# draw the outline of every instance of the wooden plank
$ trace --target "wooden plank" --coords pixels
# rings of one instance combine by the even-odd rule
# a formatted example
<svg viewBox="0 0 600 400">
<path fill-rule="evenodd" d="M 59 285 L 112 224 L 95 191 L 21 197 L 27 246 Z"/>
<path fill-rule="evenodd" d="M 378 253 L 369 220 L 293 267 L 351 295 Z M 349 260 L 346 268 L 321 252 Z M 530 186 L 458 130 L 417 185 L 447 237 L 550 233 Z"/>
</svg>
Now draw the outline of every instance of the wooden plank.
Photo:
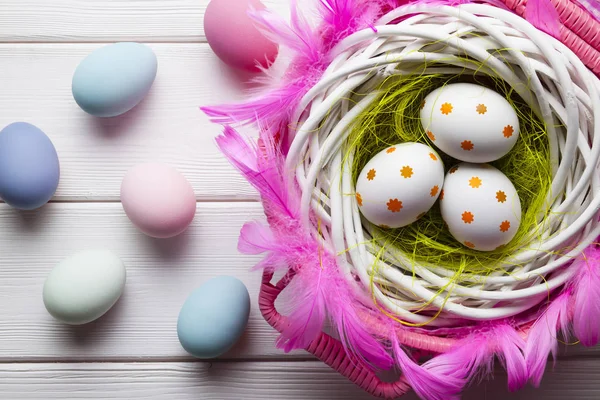
<svg viewBox="0 0 600 400">
<path fill-rule="evenodd" d="M 205 281 L 217 275 L 234 275 L 245 283 L 251 293 L 252 307 L 249 325 L 241 343 L 223 358 L 282 358 L 285 354 L 274 347 L 276 333 L 261 317 L 257 303 L 261 274 L 249 271 L 258 258 L 240 255 L 236 249 L 238 233 L 244 221 L 261 218 L 262 212 L 257 203 L 200 203 L 193 225 L 182 236 L 169 240 L 153 240 L 141 234 L 130 224 L 119 203 L 52 203 L 35 212 L 20 213 L 2 204 L 0 212 L 0 361 L 21 360 L 117 360 L 147 358 L 180 360 L 189 358 L 178 342 L 176 331 L 176 322 L 180 308 L 189 293 Z M 71 327 L 58 323 L 46 312 L 42 300 L 42 288 L 46 276 L 58 261 L 75 252 L 90 248 L 111 249 L 123 258 L 128 271 L 127 284 L 123 297 L 109 313 L 94 323 L 79 327 Z M 305 352 L 297 352 L 300 357 L 307 358 Z"/>
<path fill-rule="evenodd" d="M 247 87 L 242 78 L 233 76 L 231 71 L 223 67 L 206 44 L 152 44 L 159 60 L 159 72 L 155 83 L 148 97 L 134 110 L 120 117 L 109 119 L 102 119 L 89 116 L 76 105 L 71 94 L 72 73 L 82 58 L 101 44 L 62 45 L 58 44 L 0 45 L 0 129 L 14 121 L 25 121 L 35 124 L 49 135 L 58 151 L 61 164 L 61 180 L 55 201 L 118 200 L 121 180 L 126 171 L 137 163 L 157 160 L 172 164 L 185 174 L 194 187 L 199 200 L 239 200 L 256 199 L 254 191 L 227 162 L 214 144 L 214 137 L 220 133 L 221 127 L 210 123 L 198 107 L 202 105 L 230 102 L 245 96 Z"/>
<path fill-rule="evenodd" d="M 81 399 L 147 400 L 170 399 L 234 400 L 243 399 L 287 399 L 325 399 L 338 400 L 371 398 L 323 364 L 315 362 L 278 362 L 274 363 L 246 362 L 242 363 L 178 363 L 98 364 L 0 364 L 0 391 L 3 399 L 44 400 L 72 398 Z"/>
<path fill-rule="evenodd" d="M 260 359 L 280 359 L 287 356 L 273 346 L 276 334 L 261 317 L 257 304 L 261 273 L 249 271 L 258 258 L 239 254 L 236 248 L 238 233 L 244 222 L 263 218 L 259 203 L 198 203 L 197 215 L 190 229 L 181 236 L 170 240 L 153 240 L 141 234 L 130 224 L 119 203 L 52 203 L 37 211 L 22 213 L 0 204 L 0 362 L 61 360 L 128 360 L 144 358 L 179 360 L 189 359 L 177 340 L 175 327 L 179 309 L 190 292 L 208 279 L 220 274 L 233 275 L 245 282 L 251 294 L 252 308 L 249 326 L 241 343 L 226 355 L 225 359 L 253 358 Z M 127 266 L 128 278 L 125 293 L 113 310 L 96 322 L 82 327 L 69 327 L 54 321 L 43 307 L 41 292 L 45 277 L 57 262 L 70 254 L 88 248 L 109 248 L 121 256 Z M 586 349 L 579 346 L 569 346 L 563 353 L 568 359 L 583 355 L 598 356 L 598 348 Z M 293 357 L 308 358 L 306 352 L 298 351 Z"/>
<path fill-rule="evenodd" d="M 312 361 L 299 362 L 167 363 L 88 363 L 66 364 L 0 364 L 0 392 L 3 398 L 13 400 L 46 400 L 71 398 L 84 399 L 145 400 L 174 399 L 232 400 L 245 399 L 302 400 L 309 399 L 320 400 L 373 399 L 323 364 Z M 514 393 L 509 393 L 506 387 L 506 376 L 499 372 L 494 380 L 481 383 L 467 390 L 463 397 L 464 400 L 527 400 L 531 399 L 562 400 L 566 398 L 582 400 L 600 398 L 600 381 L 596 378 L 600 372 L 600 364 L 597 359 L 583 359 L 561 362 L 555 371 L 548 373 L 539 389 L 529 387 Z M 411 393 L 401 398 L 405 400 L 417 400 L 417 395 Z"/>
<path fill-rule="evenodd" d="M 203 29 L 203 18 L 209 0 L 56 0 L 50 2 L 46 0 L 1 0 L 0 5 L 0 42 L 101 42 L 120 41 L 169 42 L 195 42 L 206 41 Z M 262 0 L 265 5 L 278 12 L 285 12 L 288 6 L 286 1 L 276 0 Z"/>
</svg>

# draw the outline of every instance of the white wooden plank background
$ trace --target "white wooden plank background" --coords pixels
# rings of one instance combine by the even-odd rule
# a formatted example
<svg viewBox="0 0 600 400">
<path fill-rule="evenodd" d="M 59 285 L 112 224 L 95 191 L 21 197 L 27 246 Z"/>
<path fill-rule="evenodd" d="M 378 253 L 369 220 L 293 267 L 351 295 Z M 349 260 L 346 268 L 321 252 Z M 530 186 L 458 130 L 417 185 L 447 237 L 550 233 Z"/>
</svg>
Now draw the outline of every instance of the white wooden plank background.
<svg viewBox="0 0 600 400">
<path fill-rule="evenodd" d="M 198 111 L 198 106 L 243 98 L 249 86 L 243 76 L 228 69 L 212 55 L 202 31 L 202 18 L 209 0 L 0 0 L 0 128 L 19 119 L 35 123 L 51 137 L 59 153 L 62 170 L 60 187 L 52 203 L 36 212 L 18 212 L 0 203 L 0 399 L 296 399 L 364 399 L 371 398 L 301 351 L 286 356 L 274 347 L 275 332 L 261 319 L 256 302 L 261 274 L 249 271 L 256 258 L 239 255 L 236 250 L 237 234 L 244 221 L 264 218 L 254 192 L 221 157 L 213 143 L 220 130 Z M 88 116 L 77 107 L 70 94 L 70 80 L 77 63 L 91 51 L 109 42 L 129 40 L 148 42 L 159 58 L 158 77 L 146 101 L 123 117 L 101 120 Z M 44 278 L 57 261 L 84 248 L 109 248 L 120 254 L 128 268 L 127 290 L 115 308 L 100 320 L 83 327 L 67 327 L 56 322 L 46 313 L 40 296 Z M 188 292 L 219 273 L 238 276 L 248 287 L 252 297 L 252 310 L 247 333 L 234 349 L 212 363 L 194 361 L 179 347 L 175 328 L 178 311 Z M 155 159 L 173 164 L 186 175 L 194 187 L 199 202 L 195 222 L 183 236 L 164 241 L 150 239 L 137 232 L 124 215 L 118 200 L 121 177 L 131 165 Z M 508 394 L 502 370 L 494 382 L 484 382 L 468 390 L 464 399 L 600 399 L 600 354 L 598 350 L 564 345 L 555 371 L 547 373 L 541 388 Z M 286 0 L 264 0 L 279 13 L 287 8 Z"/>
<path fill-rule="evenodd" d="M 0 364 L 0 392 L 4 399 L 16 399 L 63 400 L 67 398 L 128 400 L 199 399 L 205 400 L 274 399 L 299 400 L 365 400 L 374 398 L 359 391 L 350 383 L 317 361 L 278 362 L 266 362 L 204 363 L 200 362 L 190 363 L 171 362 L 119 363 Z M 598 389 L 588 382 L 591 376 L 599 376 L 600 368 L 595 360 L 564 360 L 554 372 L 548 372 L 541 388 L 527 387 L 517 393 L 509 393 L 502 383 L 507 377 L 499 370 L 494 381 L 485 381 L 467 390 L 463 396 L 463 400 L 529 400 L 537 398 L 548 400 L 580 399 L 598 400 Z M 401 398 L 405 400 L 417 400 L 413 392 Z"/>
<path fill-rule="evenodd" d="M 245 182 L 219 153 L 213 139 L 220 131 L 218 125 L 210 124 L 198 106 L 241 99 L 244 95 L 244 83 L 217 60 L 206 43 L 188 44 L 151 44 L 159 60 L 158 75 L 149 95 L 138 107 L 123 116 L 110 119 L 99 119 L 88 115 L 77 106 L 71 94 L 71 82 L 73 71 L 84 56 L 104 44 L 0 44 L 0 127 L 21 119 L 33 123 L 49 135 L 59 154 L 61 165 L 61 181 L 55 200 L 118 200 L 120 183 L 124 174 L 132 165 L 149 160 L 160 160 L 176 166 L 189 178 L 200 200 L 232 200 L 253 198 L 254 194 Z"/>
<path fill-rule="evenodd" d="M 26 0 L 2 0 L 0 6 L 0 42 L 96 42 L 129 40 L 148 42 L 194 42 L 205 41 L 202 22 L 208 0 Z M 287 10 L 287 3 L 280 0 L 262 0 L 264 4 L 277 11 Z"/>
</svg>

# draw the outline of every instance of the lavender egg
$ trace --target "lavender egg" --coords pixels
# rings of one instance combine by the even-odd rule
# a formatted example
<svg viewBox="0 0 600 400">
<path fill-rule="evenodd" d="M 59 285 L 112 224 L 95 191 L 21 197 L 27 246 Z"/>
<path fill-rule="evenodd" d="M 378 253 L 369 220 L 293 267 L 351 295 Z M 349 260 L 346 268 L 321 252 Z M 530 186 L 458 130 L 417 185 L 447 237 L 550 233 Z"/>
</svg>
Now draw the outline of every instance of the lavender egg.
<svg viewBox="0 0 600 400">
<path fill-rule="evenodd" d="M 16 209 L 30 210 L 39 208 L 50 200 L 56 191 L 59 182 L 60 170 L 58 156 L 54 146 L 46 134 L 35 126 L 24 122 L 19 122 L 8 125 L 0 133 L 0 197 L 8 204 Z"/>
</svg>

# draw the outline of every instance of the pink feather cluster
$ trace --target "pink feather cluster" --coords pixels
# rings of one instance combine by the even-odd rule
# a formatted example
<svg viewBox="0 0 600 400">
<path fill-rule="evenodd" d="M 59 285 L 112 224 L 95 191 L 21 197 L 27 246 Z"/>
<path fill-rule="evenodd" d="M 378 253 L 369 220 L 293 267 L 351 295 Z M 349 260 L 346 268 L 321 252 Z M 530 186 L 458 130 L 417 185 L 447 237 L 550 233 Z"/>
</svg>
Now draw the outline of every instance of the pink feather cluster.
<svg viewBox="0 0 600 400">
<path fill-rule="evenodd" d="M 294 295 L 290 306 L 293 310 L 277 342 L 277 346 L 287 351 L 307 347 L 321 331 L 326 318 L 330 319 L 336 328 L 348 354 L 354 355 L 357 362 L 363 362 L 378 369 L 390 369 L 392 360 L 385 347 L 370 334 L 359 317 L 358 308 L 362 306 L 356 302 L 352 289 L 337 267 L 335 257 L 324 249 L 321 245 L 300 222 L 298 200 L 301 196 L 286 179 L 281 168 L 283 164 L 282 155 L 278 152 L 274 141 L 264 141 L 261 146 L 253 146 L 232 128 L 226 127 L 223 135 L 217 138 L 217 143 L 221 150 L 259 192 L 270 219 L 268 227 L 257 222 L 247 223 L 242 229 L 237 249 L 244 254 L 266 254 L 265 258 L 255 267 L 273 270 L 290 269 L 295 272 L 294 278 L 287 290 Z"/>
<path fill-rule="evenodd" d="M 525 353 L 530 381 L 534 386 L 538 387 L 542 379 L 547 359 L 550 353 L 555 360 L 558 349 L 558 337 L 560 333 L 564 339 L 568 339 L 571 333 L 585 346 L 593 346 L 599 343 L 600 337 L 600 249 L 596 244 L 592 244 L 578 257 L 574 260 L 570 267 L 574 272 L 574 277 L 561 293 L 547 305 L 546 309 L 531 327 Z"/>
<path fill-rule="evenodd" d="M 304 94 L 317 82 L 328 65 L 330 50 L 342 39 L 357 30 L 372 27 L 375 20 L 391 9 L 412 2 L 407 0 L 319 0 L 318 9 L 323 23 L 317 28 L 312 27 L 293 3 L 290 24 L 268 11 L 254 11 L 250 14 L 271 39 L 294 50 L 295 56 L 281 81 L 253 100 L 237 105 L 201 108 L 211 119 L 225 126 L 224 133 L 216 139 L 220 149 L 230 161 L 257 190 L 261 196 L 269 226 L 253 221 L 242 227 L 238 248 L 244 254 L 263 254 L 264 258 L 255 268 L 292 271 L 294 277 L 287 288 L 290 311 L 276 344 L 285 351 L 307 347 L 329 320 L 353 361 L 375 369 L 389 369 L 396 365 L 418 395 L 423 398 L 437 400 L 458 398 L 465 385 L 474 379 L 492 372 L 495 358 L 507 369 L 509 389 L 517 390 L 529 382 L 539 386 L 549 354 L 556 356 L 559 332 L 566 337 L 572 332 L 584 345 L 595 345 L 600 338 L 600 250 L 592 245 L 568 267 L 574 270 L 574 278 L 540 310 L 538 318 L 528 326 L 523 326 L 523 320 L 502 320 L 457 330 L 458 338 L 453 348 L 420 365 L 399 340 L 398 332 L 407 328 L 387 317 L 375 307 L 370 308 L 356 300 L 354 282 L 350 283 L 338 267 L 334 255 L 325 250 L 320 238 L 301 222 L 299 201 L 301 194 L 294 182 L 290 182 L 284 170 L 286 152 L 293 133 L 288 126 L 291 114 Z M 529 0 L 526 17 L 538 27 L 553 35 L 557 33 L 557 15 L 549 0 Z M 257 145 L 241 136 L 232 126 L 252 123 L 259 128 L 260 137 Z M 374 319 L 387 328 L 374 330 L 363 317 L 367 314 L 376 315 Z M 425 3 L 440 4 L 460 4 L 469 0 L 420 0 Z M 499 0 L 480 0 L 485 2 L 502 5 Z M 436 333 L 442 335 L 450 331 L 441 329 Z"/>
</svg>

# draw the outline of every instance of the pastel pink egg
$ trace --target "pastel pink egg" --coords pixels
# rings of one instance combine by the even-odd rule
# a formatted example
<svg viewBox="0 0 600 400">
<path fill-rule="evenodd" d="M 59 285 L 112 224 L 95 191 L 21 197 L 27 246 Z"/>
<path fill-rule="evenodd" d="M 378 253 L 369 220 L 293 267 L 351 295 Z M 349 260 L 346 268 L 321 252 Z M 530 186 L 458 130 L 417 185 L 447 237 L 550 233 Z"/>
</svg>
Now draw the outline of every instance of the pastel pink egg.
<svg viewBox="0 0 600 400">
<path fill-rule="evenodd" d="M 251 8 L 258 10 L 266 8 L 259 0 L 212 0 L 207 7 L 204 18 L 204 30 L 208 43 L 217 56 L 224 62 L 233 67 L 250 71 L 258 71 L 257 62 L 265 68 L 274 61 L 278 53 L 278 45 L 265 37 L 256 27 L 247 13 Z"/>
<path fill-rule="evenodd" d="M 136 166 L 129 170 L 122 181 L 120 194 L 121 202 L 127 216 L 138 229 L 149 236 L 157 238 L 167 238 L 175 236 L 183 232 L 193 220 L 196 209 L 196 201 L 193 188 L 184 176 L 174 168 L 168 165 L 159 163 L 144 163 Z"/>
</svg>

